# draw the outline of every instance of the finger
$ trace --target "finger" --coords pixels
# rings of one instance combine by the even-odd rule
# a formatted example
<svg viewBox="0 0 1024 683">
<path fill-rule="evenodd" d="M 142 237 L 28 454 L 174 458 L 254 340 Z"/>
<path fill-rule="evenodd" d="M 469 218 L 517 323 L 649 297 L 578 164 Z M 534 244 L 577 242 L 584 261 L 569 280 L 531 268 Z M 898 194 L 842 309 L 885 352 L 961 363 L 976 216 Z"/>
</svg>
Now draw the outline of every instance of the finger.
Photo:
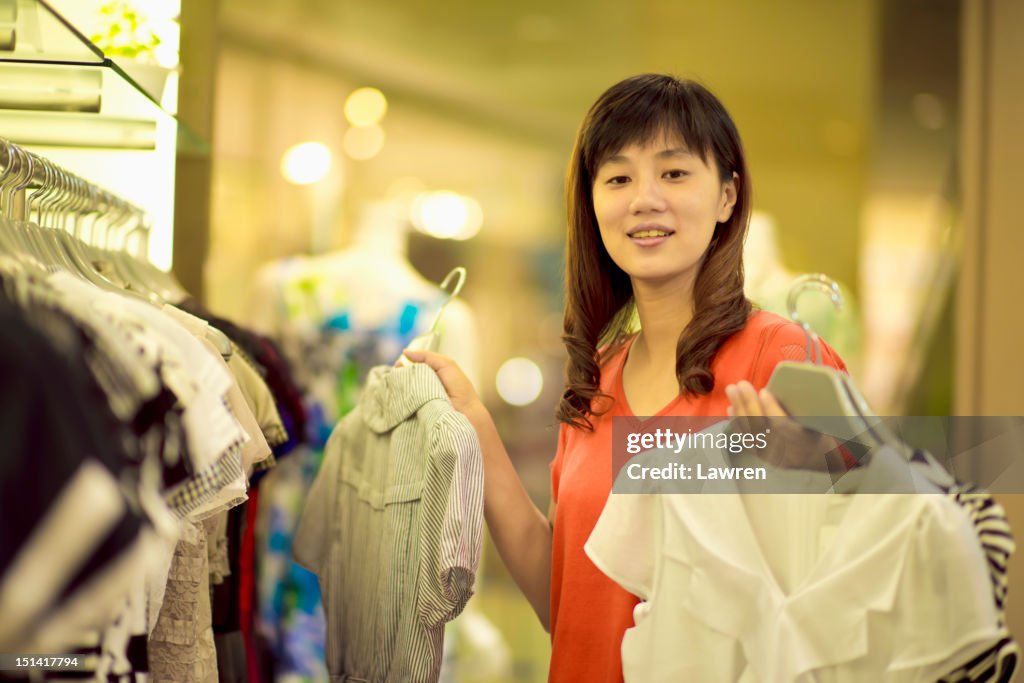
<svg viewBox="0 0 1024 683">
<path fill-rule="evenodd" d="M 758 394 L 759 400 L 765 415 L 769 417 L 787 417 L 788 413 L 784 409 L 775 397 L 766 389 L 762 389 Z"/>
<path fill-rule="evenodd" d="M 740 381 L 735 386 L 735 392 L 736 400 L 732 403 L 736 408 L 738 413 L 749 416 L 762 416 L 764 413 L 764 409 L 752 384 L 746 381 Z"/>
<path fill-rule="evenodd" d="M 738 416 L 744 416 L 749 415 L 752 408 L 750 401 L 750 397 L 746 394 L 738 382 L 737 384 L 726 386 L 726 394 L 735 415 Z"/>
<path fill-rule="evenodd" d="M 729 385 L 726 389 L 726 393 L 731 403 L 727 408 L 726 413 L 730 420 L 730 428 L 733 432 L 740 433 L 749 433 L 753 431 L 755 426 L 748 412 L 747 403 L 743 397 L 740 389 L 735 385 Z"/>
<path fill-rule="evenodd" d="M 730 384 L 726 386 L 725 390 L 726 396 L 729 402 L 728 414 L 731 416 L 736 414 L 736 409 L 739 405 L 737 391 L 735 385 Z"/>
<path fill-rule="evenodd" d="M 402 354 L 411 361 L 425 364 L 438 372 L 450 366 L 454 365 L 454 361 L 450 358 L 437 353 L 428 351 L 407 349 Z"/>
<path fill-rule="evenodd" d="M 726 412 L 727 417 L 731 420 L 734 429 L 742 432 L 749 431 L 749 427 L 746 413 L 744 410 L 744 405 L 739 392 L 735 385 L 728 385 L 726 388 L 726 394 L 730 403 L 727 407 Z"/>
</svg>

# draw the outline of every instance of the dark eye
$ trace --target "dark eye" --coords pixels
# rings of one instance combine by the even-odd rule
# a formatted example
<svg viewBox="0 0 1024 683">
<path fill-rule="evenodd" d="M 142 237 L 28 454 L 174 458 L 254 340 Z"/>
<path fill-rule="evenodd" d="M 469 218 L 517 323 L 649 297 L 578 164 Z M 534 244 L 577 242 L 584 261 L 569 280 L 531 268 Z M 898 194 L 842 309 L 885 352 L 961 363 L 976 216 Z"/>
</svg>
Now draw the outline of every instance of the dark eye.
<svg viewBox="0 0 1024 683">
<path fill-rule="evenodd" d="M 624 184 L 629 181 L 629 176 L 618 175 L 620 176 L 614 176 L 610 178 L 605 182 L 608 184 L 617 185 Z"/>
<path fill-rule="evenodd" d="M 687 171 L 680 169 L 673 169 L 665 173 L 665 177 L 672 179 L 682 179 L 688 175 Z"/>
</svg>

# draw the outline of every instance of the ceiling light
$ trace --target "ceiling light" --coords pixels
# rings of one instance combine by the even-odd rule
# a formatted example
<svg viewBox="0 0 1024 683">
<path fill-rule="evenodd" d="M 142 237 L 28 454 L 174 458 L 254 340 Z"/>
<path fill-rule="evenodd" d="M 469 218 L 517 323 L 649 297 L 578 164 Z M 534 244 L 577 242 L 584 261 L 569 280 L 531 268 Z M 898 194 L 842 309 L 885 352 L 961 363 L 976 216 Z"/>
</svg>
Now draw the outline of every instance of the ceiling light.
<svg viewBox="0 0 1024 683">
<path fill-rule="evenodd" d="M 352 92 L 346 100 L 344 107 L 344 113 L 347 120 L 354 126 L 362 127 L 379 123 L 387 111 L 387 100 L 380 90 L 370 87 L 363 87 Z"/>
<path fill-rule="evenodd" d="M 480 231 L 483 221 L 483 213 L 479 203 L 473 198 L 449 191 L 438 191 L 420 195 L 413 203 L 410 214 L 411 221 L 418 230 L 439 239 L 465 240 L 474 236 Z"/>
<path fill-rule="evenodd" d="M 331 168 L 332 156 L 330 151 L 323 143 L 310 141 L 298 144 L 288 149 L 283 156 L 281 162 L 281 173 L 287 181 L 294 184 L 302 185 L 315 183 L 323 179 Z"/>
</svg>

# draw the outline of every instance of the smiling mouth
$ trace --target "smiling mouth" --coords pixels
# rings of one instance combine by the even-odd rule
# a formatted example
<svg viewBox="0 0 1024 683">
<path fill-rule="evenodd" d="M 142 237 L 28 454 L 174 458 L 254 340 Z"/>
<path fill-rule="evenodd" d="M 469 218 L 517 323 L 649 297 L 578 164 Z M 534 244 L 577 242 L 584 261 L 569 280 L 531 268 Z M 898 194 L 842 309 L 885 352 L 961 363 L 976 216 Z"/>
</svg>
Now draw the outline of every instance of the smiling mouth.
<svg viewBox="0 0 1024 683">
<path fill-rule="evenodd" d="M 642 230 L 629 234 L 629 238 L 637 239 L 661 237 L 666 237 L 674 233 L 664 230 Z"/>
</svg>

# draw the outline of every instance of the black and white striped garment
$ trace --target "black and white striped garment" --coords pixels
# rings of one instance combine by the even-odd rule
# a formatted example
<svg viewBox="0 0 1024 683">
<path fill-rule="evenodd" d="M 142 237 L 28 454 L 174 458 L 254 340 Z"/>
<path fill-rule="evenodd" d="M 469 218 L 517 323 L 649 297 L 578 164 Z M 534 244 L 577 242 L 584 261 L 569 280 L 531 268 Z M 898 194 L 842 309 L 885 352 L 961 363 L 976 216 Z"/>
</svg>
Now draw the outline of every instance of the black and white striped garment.
<svg viewBox="0 0 1024 683">
<path fill-rule="evenodd" d="M 126 496 L 120 481 L 128 457 L 120 449 L 120 441 L 107 431 L 108 424 L 100 418 L 102 403 L 89 410 L 94 401 L 88 372 L 75 358 L 57 353 L 47 338 L 0 297 L 0 441 L 4 446 L 0 462 L 0 611 L 0 651 L 17 652 L 29 648 L 60 647 L 74 641 L 80 629 L 101 625 L 105 607 L 122 594 L 124 581 L 138 562 L 139 539 L 147 521 Z"/>
<path fill-rule="evenodd" d="M 1003 632 L 1000 640 L 988 649 L 940 679 L 939 683 L 1009 683 L 1020 661 L 1021 651 L 1019 644 L 1013 639 L 1005 625 L 1005 602 L 1008 590 L 1008 562 L 1016 546 L 1005 510 L 990 494 L 975 486 L 961 483 L 955 483 L 951 486 L 940 486 L 967 515 L 973 526 L 985 555 L 993 591 L 993 598 Z M 912 462 L 925 468 L 936 466 L 934 459 L 925 453 L 919 451 L 914 453 Z"/>
<path fill-rule="evenodd" d="M 319 577 L 327 621 L 326 660 L 332 679 L 380 683 L 434 683 L 440 675 L 445 623 L 457 617 L 471 597 L 481 552 L 483 524 L 483 464 L 478 439 L 470 422 L 453 408 L 435 372 L 423 364 L 400 368 L 379 367 L 372 369 L 357 408 L 343 418 L 327 442 L 323 465 L 310 491 L 293 546 L 296 560 Z"/>
</svg>

